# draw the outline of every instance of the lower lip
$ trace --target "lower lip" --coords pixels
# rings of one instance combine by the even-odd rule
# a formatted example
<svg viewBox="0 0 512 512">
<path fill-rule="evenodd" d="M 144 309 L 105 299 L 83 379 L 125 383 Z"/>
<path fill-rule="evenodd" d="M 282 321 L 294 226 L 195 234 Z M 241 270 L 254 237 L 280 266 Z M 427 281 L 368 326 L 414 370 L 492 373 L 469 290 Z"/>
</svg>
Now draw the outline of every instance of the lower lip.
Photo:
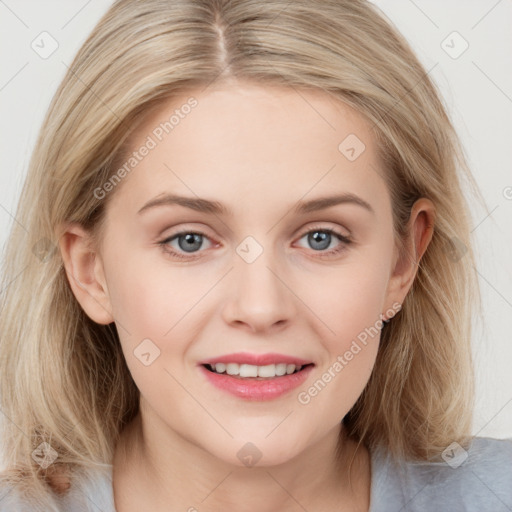
<svg viewBox="0 0 512 512">
<path fill-rule="evenodd" d="M 200 369 L 211 383 L 218 388 L 235 396 L 249 400 L 256 400 L 260 401 L 269 400 L 279 397 L 301 385 L 306 379 L 314 366 L 309 365 L 297 373 L 262 380 L 258 380 L 254 378 L 238 378 L 225 374 L 213 373 L 200 364 Z"/>
</svg>

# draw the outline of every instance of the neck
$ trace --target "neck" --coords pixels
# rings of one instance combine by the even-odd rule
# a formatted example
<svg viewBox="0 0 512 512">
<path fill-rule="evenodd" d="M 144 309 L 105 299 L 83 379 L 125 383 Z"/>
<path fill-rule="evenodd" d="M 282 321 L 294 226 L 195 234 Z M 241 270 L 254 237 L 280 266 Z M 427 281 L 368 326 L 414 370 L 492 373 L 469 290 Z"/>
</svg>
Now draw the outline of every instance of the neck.
<svg viewBox="0 0 512 512">
<path fill-rule="evenodd" d="M 295 457 L 282 464 L 264 467 L 239 467 L 219 459 L 160 423 L 158 418 L 150 417 L 142 411 L 123 432 L 115 451 L 114 464 L 114 494 L 117 512 L 129 512 L 141 509 L 170 512 L 169 504 L 176 510 L 211 512 L 226 509 L 242 512 L 271 512 L 276 511 L 285 512 L 305 509 L 311 512 L 318 510 L 349 510 L 367 511 L 369 507 L 370 489 L 370 463 L 367 449 L 346 437 L 341 424 L 322 439 Z"/>
</svg>

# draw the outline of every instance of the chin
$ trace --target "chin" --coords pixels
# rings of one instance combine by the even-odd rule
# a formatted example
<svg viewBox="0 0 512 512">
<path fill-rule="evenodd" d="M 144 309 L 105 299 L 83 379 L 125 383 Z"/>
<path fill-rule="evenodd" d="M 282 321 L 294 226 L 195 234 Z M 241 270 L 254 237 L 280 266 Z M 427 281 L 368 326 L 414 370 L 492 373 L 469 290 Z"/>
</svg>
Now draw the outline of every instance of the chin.
<svg viewBox="0 0 512 512">
<path fill-rule="evenodd" d="M 273 440 L 262 438 L 252 438 L 249 436 L 244 436 L 243 440 L 239 438 L 231 441 L 224 452 L 219 453 L 217 446 L 215 452 L 210 453 L 228 464 L 242 468 L 265 467 L 272 467 L 287 463 L 299 454 L 296 441 L 289 439 L 284 439 L 277 437 Z"/>
</svg>

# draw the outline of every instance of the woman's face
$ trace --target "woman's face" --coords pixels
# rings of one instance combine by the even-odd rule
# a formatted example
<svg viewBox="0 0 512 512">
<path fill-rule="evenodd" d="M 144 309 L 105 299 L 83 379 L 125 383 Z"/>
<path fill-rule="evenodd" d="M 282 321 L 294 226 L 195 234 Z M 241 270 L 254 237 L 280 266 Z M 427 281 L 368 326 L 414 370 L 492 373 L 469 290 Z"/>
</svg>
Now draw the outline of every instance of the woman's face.
<svg viewBox="0 0 512 512">
<path fill-rule="evenodd" d="M 372 372 L 378 349 L 382 314 L 391 317 L 405 294 L 394 271 L 397 258 L 393 235 L 391 205 L 374 139 L 365 120 L 350 108 L 322 93 L 241 84 L 195 91 L 174 100 L 145 121 L 131 139 L 131 151 L 120 183 L 97 189 L 97 196 L 111 194 L 97 271 L 118 330 L 126 362 L 141 393 L 144 414 L 151 423 L 225 461 L 239 465 L 260 458 L 258 465 L 274 465 L 293 458 L 333 432 L 361 394 Z M 213 359 L 225 364 L 231 373 L 243 363 L 242 375 L 271 375 L 289 371 L 294 360 L 305 365 L 296 375 L 259 378 L 214 374 L 203 364 Z"/>
</svg>

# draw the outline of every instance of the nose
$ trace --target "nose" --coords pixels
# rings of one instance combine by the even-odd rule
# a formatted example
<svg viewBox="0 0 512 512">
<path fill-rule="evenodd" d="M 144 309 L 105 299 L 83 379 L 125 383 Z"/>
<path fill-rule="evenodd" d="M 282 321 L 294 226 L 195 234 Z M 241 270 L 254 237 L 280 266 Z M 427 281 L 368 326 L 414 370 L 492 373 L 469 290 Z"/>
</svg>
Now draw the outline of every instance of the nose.
<svg viewBox="0 0 512 512">
<path fill-rule="evenodd" d="M 230 279 L 231 286 L 227 288 L 228 299 L 225 303 L 223 311 L 223 318 L 228 324 L 240 326 L 252 332 L 263 332 L 271 330 L 281 329 L 290 322 L 296 312 L 295 296 L 287 281 L 282 265 L 278 265 L 276 260 L 270 250 L 266 250 L 254 261 L 250 262 L 246 261 L 237 254 L 234 254 L 234 267 L 230 274 Z"/>
</svg>

